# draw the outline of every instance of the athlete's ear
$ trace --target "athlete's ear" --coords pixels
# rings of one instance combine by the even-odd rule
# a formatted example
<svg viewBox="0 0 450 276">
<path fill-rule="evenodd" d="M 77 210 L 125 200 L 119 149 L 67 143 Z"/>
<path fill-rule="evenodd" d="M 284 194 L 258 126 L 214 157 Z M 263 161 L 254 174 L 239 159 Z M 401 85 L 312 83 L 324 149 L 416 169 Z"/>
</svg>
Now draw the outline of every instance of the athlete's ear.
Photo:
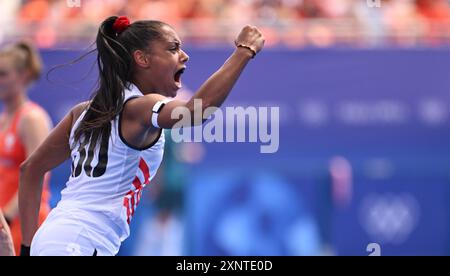
<svg viewBox="0 0 450 276">
<path fill-rule="evenodd" d="M 133 58 L 135 62 L 138 67 L 146 68 L 150 67 L 150 61 L 149 54 L 142 50 L 137 50 L 133 52 Z"/>
</svg>

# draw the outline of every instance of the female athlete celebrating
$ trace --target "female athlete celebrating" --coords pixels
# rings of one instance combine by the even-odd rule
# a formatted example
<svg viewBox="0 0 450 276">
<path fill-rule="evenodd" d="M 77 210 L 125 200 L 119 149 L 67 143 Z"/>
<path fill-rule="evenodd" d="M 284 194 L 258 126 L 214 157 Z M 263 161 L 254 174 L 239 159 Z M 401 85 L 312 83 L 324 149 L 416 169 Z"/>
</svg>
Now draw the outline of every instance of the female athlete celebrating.
<svg viewBox="0 0 450 276">
<path fill-rule="evenodd" d="M 107 19 L 101 24 L 96 41 L 98 54 L 99 86 L 92 100 L 75 106 L 51 133 L 41 146 L 22 164 L 19 201 L 21 217 L 23 221 L 23 237 L 22 254 L 26 255 L 31 244 L 31 255 L 116 255 L 122 241 L 129 236 L 129 224 L 141 196 L 142 190 L 154 177 L 162 159 L 164 143 L 163 128 L 170 129 L 180 120 L 171 118 L 172 111 L 178 107 L 185 107 L 194 115 L 194 99 L 201 99 L 203 103 L 202 109 L 212 106 L 221 106 L 249 60 L 261 50 L 264 44 L 264 36 L 254 27 L 248 26 L 243 29 L 235 41 L 237 48 L 223 66 L 206 81 L 189 101 L 185 102 L 171 99 L 181 86 L 181 77 L 189 57 L 181 48 L 180 38 L 169 25 L 158 21 L 139 21 L 131 24 L 127 18 L 114 16 Z M 62 194 L 61 200 L 37 232 L 37 220 L 43 175 L 70 157 L 72 161 L 72 173 Z"/>
</svg>

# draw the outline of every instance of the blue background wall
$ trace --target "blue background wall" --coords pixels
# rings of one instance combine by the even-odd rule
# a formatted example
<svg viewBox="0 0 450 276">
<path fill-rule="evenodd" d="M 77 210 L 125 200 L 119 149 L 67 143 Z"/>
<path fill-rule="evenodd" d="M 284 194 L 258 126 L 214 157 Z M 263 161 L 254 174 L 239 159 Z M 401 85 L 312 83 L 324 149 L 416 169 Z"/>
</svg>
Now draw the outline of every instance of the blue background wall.
<svg viewBox="0 0 450 276">
<path fill-rule="evenodd" d="M 201 144 L 205 155 L 196 165 L 187 165 L 182 178 L 185 189 L 183 216 L 186 223 L 185 254 L 206 255 L 272 255 L 323 254 L 324 251 L 344 255 L 367 255 L 366 246 L 372 242 L 381 243 L 383 254 L 439 254 L 450 254 L 449 227 L 450 218 L 449 189 L 450 141 L 449 117 L 450 87 L 450 49 L 362 50 L 339 49 L 292 51 L 279 49 L 266 51 L 250 63 L 227 101 L 225 106 L 279 106 L 281 119 L 280 128 L 280 148 L 276 154 L 259 154 L 259 144 L 239 143 Z M 32 90 L 31 97 L 47 109 L 56 124 L 73 104 L 87 99 L 95 84 L 95 71 L 87 74 L 95 58 L 91 56 L 82 61 L 55 71 L 49 75 L 51 83 L 44 78 Z M 187 49 L 191 59 L 183 79 L 186 87 L 194 92 L 222 63 L 232 50 Z M 352 196 L 349 204 L 340 207 L 332 193 L 333 187 L 329 172 L 329 160 L 335 156 L 345 158 L 352 168 Z M 47 51 L 42 53 L 47 67 L 67 62 L 79 56 L 81 52 Z M 59 199 L 58 194 L 70 170 L 67 163 L 55 170 L 52 178 L 53 204 Z M 133 220 L 133 227 L 138 227 L 138 220 Z"/>
</svg>

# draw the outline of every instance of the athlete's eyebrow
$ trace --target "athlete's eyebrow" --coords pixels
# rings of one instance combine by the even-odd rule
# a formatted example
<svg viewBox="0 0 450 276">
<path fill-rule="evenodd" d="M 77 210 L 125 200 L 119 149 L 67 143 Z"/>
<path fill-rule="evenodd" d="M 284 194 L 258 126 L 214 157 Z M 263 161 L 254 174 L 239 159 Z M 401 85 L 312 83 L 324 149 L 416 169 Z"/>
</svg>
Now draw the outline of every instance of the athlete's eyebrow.
<svg viewBox="0 0 450 276">
<path fill-rule="evenodd" d="M 170 44 L 174 46 L 181 47 L 182 43 L 177 39 L 173 39 L 175 40 L 169 42 Z"/>
</svg>

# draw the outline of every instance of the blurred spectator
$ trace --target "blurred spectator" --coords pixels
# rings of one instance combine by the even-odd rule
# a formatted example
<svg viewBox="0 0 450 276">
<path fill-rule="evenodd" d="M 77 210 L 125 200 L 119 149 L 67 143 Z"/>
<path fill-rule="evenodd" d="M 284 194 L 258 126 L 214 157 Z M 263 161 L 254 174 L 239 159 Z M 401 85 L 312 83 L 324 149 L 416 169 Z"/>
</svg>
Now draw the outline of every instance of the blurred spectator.
<svg viewBox="0 0 450 276">
<path fill-rule="evenodd" d="M 21 0 L 0 0 L 0 24 L 3 26 L 13 26 L 16 24 L 15 20 L 20 9 Z M 0 30 L 0 43 L 4 40 L 6 36 L 12 35 L 14 32 L 14 28 L 6 28 L 2 27 Z"/>
<path fill-rule="evenodd" d="M 444 0 L 416 0 L 417 11 L 419 16 L 426 22 L 425 30 L 427 34 L 427 39 L 430 44 L 440 44 L 448 40 L 448 35 L 443 37 L 441 34 L 449 34 L 450 28 L 449 24 L 450 18 L 450 6 L 448 1 Z"/>
</svg>

